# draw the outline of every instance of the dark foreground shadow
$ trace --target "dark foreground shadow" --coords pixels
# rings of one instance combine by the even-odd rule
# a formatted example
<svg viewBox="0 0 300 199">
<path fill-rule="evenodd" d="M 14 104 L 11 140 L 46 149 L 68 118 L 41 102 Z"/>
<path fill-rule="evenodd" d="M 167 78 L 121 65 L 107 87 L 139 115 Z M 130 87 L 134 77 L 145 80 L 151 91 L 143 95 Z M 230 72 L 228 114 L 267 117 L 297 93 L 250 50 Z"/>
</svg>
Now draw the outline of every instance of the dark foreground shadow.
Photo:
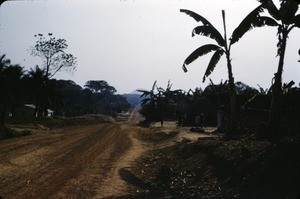
<svg viewBox="0 0 300 199">
<path fill-rule="evenodd" d="M 121 179 L 130 184 L 143 189 L 147 190 L 151 189 L 152 186 L 150 182 L 143 180 L 139 178 L 134 174 L 130 171 L 125 168 L 121 168 L 118 173 L 121 178 Z"/>
</svg>

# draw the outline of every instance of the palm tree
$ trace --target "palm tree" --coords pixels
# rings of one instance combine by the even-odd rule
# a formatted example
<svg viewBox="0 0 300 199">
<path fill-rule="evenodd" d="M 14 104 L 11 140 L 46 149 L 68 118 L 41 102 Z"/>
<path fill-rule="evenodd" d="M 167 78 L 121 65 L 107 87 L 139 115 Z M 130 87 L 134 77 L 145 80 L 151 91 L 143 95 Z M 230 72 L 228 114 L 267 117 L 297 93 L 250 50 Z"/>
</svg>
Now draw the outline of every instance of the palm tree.
<svg viewBox="0 0 300 199">
<path fill-rule="evenodd" d="M 48 108 L 56 108 L 60 105 L 61 101 L 60 103 L 61 94 L 58 88 L 58 85 L 57 80 L 53 79 L 49 79 L 46 77 L 46 73 L 44 69 L 42 69 L 38 66 L 36 66 L 33 70 L 32 67 L 28 73 L 27 72 L 26 79 L 27 87 L 28 91 L 31 96 L 31 97 L 35 103 L 35 111 L 34 116 L 36 117 L 44 115 L 45 115 L 46 117 Z"/>
<path fill-rule="evenodd" d="M 169 79 L 168 84 L 166 89 L 157 86 L 155 81 L 150 91 L 142 90 L 137 90 L 142 93 L 140 97 L 144 97 L 141 104 L 142 108 L 143 108 L 141 113 L 146 116 L 146 120 L 149 121 L 158 120 L 161 122 L 161 126 L 163 126 L 163 124 L 165 116 L 172 117 L 174 116 L 176 103 L 178 97 L 182 94 L 182 90 L 171 90 L 172 86 Z M 157 92 L 155 92 L 155 87 L 156 89 Z"/>
<path fill-rule="evenodd" d="M 41 112 L 43 100 L 45 99 L 45 90 L 44 92 L 46 85 L 46 75 L 45 70 L 40 68 L 39 66 L 35 66 L 35 68 L 33 69 L 31 68 L 29 72 L 28 72 L 26 76 L 26 80 L 29 92 L 35 103 L 35 111 L 34 116 L 38 118 L 39 112 Z"/>
<path fill-rule="evenodd" d="M 172 86 L 169 79 L 167 86 L 167 88 L 165 89 L 161 87 L 157 87 L 157 91 L 158 93 L 156 94 L 157 104 L 157 108 L 159 115 L 161 123 L 161 126 L 163 126 L 164 116 L 173 117 L 174 112 L 173 111 L 175 106 L 175 102 L 178 94 L 180 94 L 181 90 L 171 90 Z"/>
<path fill-rule="evenodd" d="M 270 109 L 269 124 L 268 124 L 270 132 L 272 132 L 272 137 L 275 141 L 279 139 L 282 135 L 280 135 L 281 128 L 280 107 L 280 97 L 282 93 L 282 77 L 284 62 L 287 41 L 289 34 L 295 27 L 300 28 L 300 14 L 297 14 L 298 9 L 300 2 L 297 0 L 281 0 L 280 6 L 278 9 L 272 0 L 258 0 L 263 4 L 261 4 L 268 12 L 270 16 L 259 16 L 258 19 L 262 19 L 263 18 L 273 23 L 265 25 L 276 26 L 278 29 L 277 33 L 278 39 L 277 48 L 277 56 L 279 56 L 279 61 L 277 71 L 274 75 L 273 84 L 271 88 L 272 96 L 272 100 Z"/>
<path fill-rule="evenodd" d="M 23 69 L 21 66 L 17 65 L 11 65 L 11 64 L 9 59 L 5 59 L 5 55 L 0 56 L 0 126 L 4 126 L 5 124 L 5 119 L 6 111 L 7 107 L 10 107 L 14 115 L 15 112 L 15 108 L 21 103 L 21 99 L 22 95 L 21 96 L 22 87 L 21 89 L 22 84 L 21 81 L 23 74 Z"/>
<path fill-rule="evenodd" d="M 7 96 L 6 91 L 7 91 L 5 77 L 5 71 L 9 66 L 11 61 L 9 59 L 5 59 L 6 54 L 0 56 L 0 127 L 5 125 L 5 121 L 6 107 L 7 102 L 6 97 Z"/>
<path fill-rule="evenodd" d="M 142 93 L 140 97 L 140 98 L 144 98 L 141 100 L 142 104 L 141 102 L 142 109 L 141 113 L 146 116 L 146 121 L 150 121 L 155 119 L 155 112 L 157 100 L 157 96 L 154 91 L 154 90 L 156 86 L 156 82 L 157 82 L 156 80 L 153 84 L 152 88 L 150 91 L 144 90 L 137 90 L 137 91 Z"/>
<path fill-rule="evenodd" d="M 263 5 L 259 5 L 259 6 L 246 16 L 246 17 L 234 31 L 230 39 L 227 39 L 227 34 L 225 18 L 225 12 L 223 9 L 222 12 L 223 24 L 224 32 L 223 36 L 209 21 L 202 16 L 194 12 L 189 10 L 181 9 L 180 11 L 192 17 L 198 22 L 202 22 L 203 25 L 198 26 L 193 29 L 192 36 L 195 36 L 196 34 L 205 36 L 215 40 L 218 44 L 207 44 L 200 47 L 193 52 L 188 56 L 184 62 L 183 67 L 184 72 L 188 72 L 186 66 L 188 65 L 198 58 L 210 52 L 215 51 L 209 63 L 205 73 L 203 77 L 203 83 L 205 80 L 205 78 L 209 76 L 213 71 L 222 56 L 225 54 L 227 62 L 228 78 L 229 93 L 230 103 L 230 131 L 233 133 L 237 131 L 237 121 L 236 98 L 236 94 L 232 69 L 231 58 L 230 54 L 231 46 L 241 38 L 246 32 L 250 30 L 254 27 L 259 27 L 264 25 L 270 21 L 262 19 L 258 19 L 259 14 L 263 11 Z"/>
</svg>

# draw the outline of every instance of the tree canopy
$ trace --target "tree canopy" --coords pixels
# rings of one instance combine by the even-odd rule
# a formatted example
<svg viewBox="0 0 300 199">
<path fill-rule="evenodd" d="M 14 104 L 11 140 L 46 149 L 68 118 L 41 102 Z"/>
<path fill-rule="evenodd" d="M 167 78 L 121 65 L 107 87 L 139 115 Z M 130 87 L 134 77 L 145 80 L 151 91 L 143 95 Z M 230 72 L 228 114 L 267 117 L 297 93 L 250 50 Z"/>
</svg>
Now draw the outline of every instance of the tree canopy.
<svg viewBox="0 0 300 199">
<path fill-rule="evenodd" d="M 102 80 L 91 80 L 85 83 L 84 87 L 90 90 L 91 92 L 96 93 L 102 94 L 105 95 L 111 95 L 118 91 L 112 86 L 109 85 L 106 81 Z"/>
<path fill-rule="evenodd" d="M 45 75 L 47 79 L 53 77 L 58 71 L 62 70 L 71 71 L 75 70 L 77 64 L 76 57 L 75 57 L 71 54 L 66 53 L 65 51 L 68 47 L 68 45 L 65 39 L 58 39 L 54 37 L 52 33 L 48 33 L 48 38 L 47 38 L 42 34 L 35 35 L 36 38 L 37 36 L 37 40 L 35 45 L 31 47 L 31 51 L 32 55 L 37 56 L 43 59 L 43 69 L 44 69 L 46 73 Z"/>
</svg>

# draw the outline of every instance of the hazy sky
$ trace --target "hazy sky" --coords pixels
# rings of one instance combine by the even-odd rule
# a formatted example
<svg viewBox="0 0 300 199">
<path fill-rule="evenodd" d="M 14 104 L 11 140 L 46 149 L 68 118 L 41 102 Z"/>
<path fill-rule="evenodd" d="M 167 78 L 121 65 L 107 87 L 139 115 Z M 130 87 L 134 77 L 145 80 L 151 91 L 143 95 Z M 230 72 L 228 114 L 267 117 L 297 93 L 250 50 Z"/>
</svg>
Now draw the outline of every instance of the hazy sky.
<svg viewBox="0 0 300 199">
<path fill-rule="evenodd" d="M 35 44 L 36 39 L 34 35 L 38 33 L 46 34 L 51 32 L 55 37 L 66 39 L 69 46 L 67 51 L 77 57 L 78 63 L 77 70 L 73 73 L 61 72 L 54 76 L 58 79 L 70 79 L 82 86 L 89 80 L 105 80 L 117 89 L 118 93 L 127 93 L 139 88 L 150 89 L 154 81 L 158 80 L 158 85 L 165 88 L 169 79 L 173 84 L 173 88 L 180 88 L 186 90 L 197 87 L 205 87 L 209 81 L 202 83 L 202 78 L 210 58 L 211 53 L 199 59 L 188 66 L 189 71 L 185 74 L 182 70 L 182 64 L 186 57 L 198 47 L 207 43 L 215 42 L 200 36 L 191 37 L 192 30 L 199 24 L 190 17 L 178 11 L 182 8 L 192 10 L 205 17 L 214 24 L 216 28 L 223 32 L 221 10 L 225 9 L 228 33 L 230 36 L 234 29 L 249 12 L 259 5 L 256 0 L 47 0 L 39 1 L 10 1 L 3 3 L 0 9 L 0 54 L 6 54 L 14 63 L 18 63 L 28 69 L 42 63 L 41 59 L 31 56 L 28 49 Z M 235 81 L 241 81 L 256 88 L 258 84 L 266 88 L 270 86 L 273 75 L 276 71 L 278 62 L 276 45 L 277 41 L 276 28 L 265 27 L 251 31 L 232 47 L 232 62 Z M 283 79 L 284 83 L 293 80 L 299 84 L 300 68 L 298 52 L 300 45 L 300 29 L 294 29 L 290 35 L 287 48 Z M 225 57 L 224 56 L 210 77 L 215 83 L 219 83 L 221 79 L 226 80 L 227 76 Z"/>
</svg>

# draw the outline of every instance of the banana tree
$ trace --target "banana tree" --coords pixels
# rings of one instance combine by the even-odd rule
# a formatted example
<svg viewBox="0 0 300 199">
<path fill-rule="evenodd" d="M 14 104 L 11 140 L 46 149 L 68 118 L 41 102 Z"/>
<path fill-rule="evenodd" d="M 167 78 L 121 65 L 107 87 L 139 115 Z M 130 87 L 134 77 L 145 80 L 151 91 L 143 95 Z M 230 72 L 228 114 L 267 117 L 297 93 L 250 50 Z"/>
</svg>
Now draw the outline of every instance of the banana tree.
<svg viewBox="0 0 300 199">
<path fill-rule="evenodd" d="M 227 38 L 227 34 L 225 18 L 225 12 L 226 11 L 222 10 L 222 14 L 224 33 L 223 35 L 204 17 L 190 10 L 182 9 L 180 11 L 194 18 L 197 22 L 201 22 L 203 24 L 193 29 L 192 36 L 199 35 L 205 36 L 212 39 L 216 41 L 217 44 L 208 44 L 201 46 L 189 55 L 185 60 L 182 69 L 183 67 L 184 72 L 188 72 L 186 66 L 196 60 L 197 58 L 207 54 L 207 53 L 214 52 L 208 65 L 203 78 L 203 82 L 211 74 L 223 55 L 225 55 L 227 63 L 228 79 L 229 92 L 230 100 L 230 129 L 231 133 L 237 132 L 237 119 L 236 98 L 236 94 L 232 69 L 231 56 L 230 54 L 231 50 L 231 46 L 239 40 L 244 34 L 250 30 L 255 27 L 260 27 L 270 23 L 270 21 L 265 19 L 258 19 L 259 14 L 263 11 L 263 5 L 259 5 L 259 6 L 249 13 L 246 17 L 234 31 L 230 39 Z"/>
<path fill-rule="evenodd" d="M 156 97 L 155 90 L 157 80 L 153 84 L 152 88 L 150 91 L 144 90 L 137 90 L 137 91 L 142 93 L 140 97 L 140 98 L 144 98 L 141 101 L 142 110 L 141 113 L 143 115 L 146 117 L 146 121 L 151 121 L 155 119 L 155 112 L 157 100 L 157 95 Z"/>
<path fill-rule="evenodd" d="M 280 97 L 282 94 L 282 77 L 287 40 L 290 32 L 295 28 L 300 28 L 300 14 L 297 14 L 300 2 L 297 0 L 280 0 L 280 6 L 278 9 L 272 0 L 259 0 L 262 4 L 265 9 L 269 14 L 271 16 L 259 16 L 259 18 L 265 18 L 272 22 L 278 29 L 277 34 L 278 38 L 277 49 L 277 56 L 279 56 L 279 61 L 277 71 L 274 76 L 273 81 L 272 90 L 272 100 L 270 110 L 269 124 L 268 125 L 273 138 L 276 141 L 282 136 L 281 131 L 280 105 Z"/>
<path fill-rule="evenodd" d="M 158 120 L 161 122 L 161 126 L 163 126 L 163 124 L 165 117 L 172 118 L 174 117 L 176 106 L 178 105 L 179 101 L 182 96 L 182 90 L 171 90 L 172 86 L 169 79 L 166 89 L 157 86 L 155 81 L 150 91 L 142 90 L 137 90 L 142 93 L 140 97 L 142 97 L 142 104 L 141 102 L 142 109 L 141 113 L 146 117 L 146 121 L 154 121 Z M 156 88 L 156 93 L 155 91 Z"/>
</svg>

